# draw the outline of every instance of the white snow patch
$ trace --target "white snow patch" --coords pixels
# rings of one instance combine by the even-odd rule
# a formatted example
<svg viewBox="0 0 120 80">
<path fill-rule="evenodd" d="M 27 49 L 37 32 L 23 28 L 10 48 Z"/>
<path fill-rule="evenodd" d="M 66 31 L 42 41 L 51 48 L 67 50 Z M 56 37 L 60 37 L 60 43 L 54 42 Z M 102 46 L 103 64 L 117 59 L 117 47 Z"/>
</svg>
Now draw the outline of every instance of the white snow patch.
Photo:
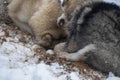
<svg viewBox="0 0 120 80">
<path fill-rule="evenodd" d="M 49 49 L 49 50 L 46 51 L 47 54 L 52 54 L 50 55 L 54 54 L 54 51 Z"/>
<path fill-rule="evenodd" d="M 50 65 L 47 65 L 43 62 L 42 62 L 38 64 L 36 64 L 36 62 L 33 57 L 34 53 L 31 49 L 24 46 L 20 44 L 12 42 L 4 42 L 0 47 L 0 80 L 67 80 L 67 76 L 71 77 L 71 80 L 77 80 L 76 79 L 80 77 L 76 75 L 76 78 L 74 79 L 73 78 L 71 74 L 66 72 L 64 69 L 64 67 L 59 65 L 58 63 L 54 63 Z M 34 63 L 32 63 L 28 61 L 27 63 L 26 60 L 27 59 L 32 59 L 30 60 Z M 75 71 L 74 74 L 76 73 Z M 62 74 L 63 73 L 65 74 Z"/>
<path fill-rule="evenodd" d="M 108 77 L 107 80 L 120 80 L 120 77 L 115 76 L 112 72 L 110 72 Z"/>
<path fill-rule="evenodd" d="M 120 0 L 103 0 L 106 2 L 114 3 L 120 6 Z"/>
<path fill-rule="evenodd" d="M 79 80 L 78 75 L 79 77 L 79 73 L 73 72 L 70 74 L 72 80 Z"/>
</svg>

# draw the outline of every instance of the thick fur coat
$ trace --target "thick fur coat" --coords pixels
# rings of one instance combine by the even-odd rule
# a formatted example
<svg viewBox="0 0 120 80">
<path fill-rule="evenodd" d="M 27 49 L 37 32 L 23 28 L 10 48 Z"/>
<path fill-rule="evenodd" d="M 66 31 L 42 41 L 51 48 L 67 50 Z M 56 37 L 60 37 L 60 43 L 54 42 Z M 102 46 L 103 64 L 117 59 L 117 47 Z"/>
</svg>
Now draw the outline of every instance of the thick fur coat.
<svg viewBox="0 0 120 80">
<path fill-rule="evenodd" d="M 63 13 L 58 19 L 57 22 L 59 26 L 61 26 L 61 23 L 63 26 L 64 24 L 62 24 L 62 23 L 67 23 L 67 21 L 69 21 L 72 17 L 74 15 L 75 11 L 76 8 L 79 8 L 87 4 L 90 4 L 94 2 L 99 2 L 104 0 L 59 0 L 60 4 L 61 4 L 61 9 L 62 9 Z M 65 20 L 65 21 L 64 21 Z M 63 21 L 64 21 L 64 22 Z"/>
<path fill-rule="evenodd" d="M 61 10 L 59 4 L 57 0 L 10 0 L 10 4 L 8 6 L 8 13 L 9 15 L 15 23 L 20 29 L 28 32 L 35 36 L 36 40 L 37 43 L 45 47 L 51 47 L 54 41 L 57 40 L 58 40 L 66 36 L 66 35 L 63 29 L 58 27 L 57 26 L 57 19 L 61 14 Z"/>
<path fill-rule="evenodd" d="M 26 31 L 30 33 L 34 36 L 35 36 L 36 42 L 41 45 L 47 48 L 52 47 L 50 46 L 54 45 L 54 42 L 59 40 L 65 37 L 66 37 L 66 33 L 65 29 L 62 28 L 57 26 L 57 19 L 62 13 L 61 7 L 58 1 L 60 0 L 9 0 L 10 4 L 8 6 L 8 13 L 9 15 L 16 24 L 20 29 Z M 78 4 L 81 5 L 82 5 L 87 2 L 96 1 L 100 1 L 98 0 L 69 0 L 69 5 L 70 4 L 72 4 L 73 5 L 65 6 L 66 7 L 65 10 L 66 8 L 68 9 L 64 11 L 67 11 L 69 13 L 71 13 Z M 67 1 L 68 1 L 68 0 L 64 0 Z"/>
<path fill-rule="evenodd" d="M 103 72 L 112 72 L 117 75 L 120 76 L 120 7 L 114 4 L 107 3 L 101 2 L 97 2 L 90 4 L 86 5 L 81 8 L 76 10 L 74 14 L 66 26 L 68 31 L 68 40 L 64 43 L 63 43 L 56 45 L 55 50 L 58 54 L 59 57 L 65 58 L 72 61 L 83 61 L 93 67 Z"/>
</svg>

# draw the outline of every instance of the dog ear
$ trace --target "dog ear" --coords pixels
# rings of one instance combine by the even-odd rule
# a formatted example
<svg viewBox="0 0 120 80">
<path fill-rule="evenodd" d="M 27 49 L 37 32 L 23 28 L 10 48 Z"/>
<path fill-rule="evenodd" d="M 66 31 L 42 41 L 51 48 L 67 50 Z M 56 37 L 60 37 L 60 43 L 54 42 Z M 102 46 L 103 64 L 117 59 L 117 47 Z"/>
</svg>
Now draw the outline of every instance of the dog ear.
<svg viewBox="0 0 120 80">
<path fill-rule="evenodd" d="M 82 24 L 84 21 L 85 16 L 92 10 L 90 7 L 85 7 L 83 11 L 82 11 L 80 16 L 77 22 L 77 24 Z"/>
<path fill-rule="evenodd" d="M 80 11 L 80 16 L 77 21 L 77 31 L 80 31 L 81 25 L 82 24 L 85 22 L 85 16 L 92 10 L 91 7 L 84 7 L 82 11 Z M 79 13 L 78 11 L 77 13 Z"/>
</svg>

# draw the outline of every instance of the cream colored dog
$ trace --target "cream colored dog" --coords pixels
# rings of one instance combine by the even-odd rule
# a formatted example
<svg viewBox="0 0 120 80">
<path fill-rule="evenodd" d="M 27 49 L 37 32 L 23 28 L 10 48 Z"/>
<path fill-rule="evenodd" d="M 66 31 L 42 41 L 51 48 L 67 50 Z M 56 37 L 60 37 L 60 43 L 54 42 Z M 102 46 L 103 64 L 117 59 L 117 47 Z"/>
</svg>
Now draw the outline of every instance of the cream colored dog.
<svg viewBox="0 0 120 80">
<path fill-rule="evenodd" d="M 41 45 L 45 47 L 49 47 L 52 46 L 53 42 L 56 40 L 66 36 L 64 30 L 62 28 L 58 28 L 57 25 L 57 19 L 61 14 L 61 10 L 59 4 L 57 0 L 9 0 L 10 4 L 8 6 L 8 13 L 9 15 L 18 27 L 22 30 L 26 31 L 30 33 L 36 37 L 36 42 Z"/>
</svg>

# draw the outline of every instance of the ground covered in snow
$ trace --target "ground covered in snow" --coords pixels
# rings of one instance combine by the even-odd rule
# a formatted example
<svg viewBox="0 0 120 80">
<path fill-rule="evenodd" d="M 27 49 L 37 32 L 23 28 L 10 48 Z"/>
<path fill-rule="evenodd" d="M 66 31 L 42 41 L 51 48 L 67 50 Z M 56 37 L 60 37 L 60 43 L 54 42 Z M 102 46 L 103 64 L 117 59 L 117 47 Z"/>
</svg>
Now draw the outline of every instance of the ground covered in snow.
<svg viewBox="0 0 120 80">
<path fill-rule="evenodd" d="M 54 53 L 51 51 L 46 51 L 45 49 L 34 43 L 34 40 L 30 34 L 23 32 L 20 30 L 12 23 L 7 14 L 6 8 L 7 2 L 3 2 L 2 6 L 1 4 L 0 6 L 0 10 L 3 12 L 0 12 L 0 80 L 106 80 L 106 77 L 108 77 L 104 74 L 98 71 L 96 71 L 92 69 L 85 64 L 81 62 L 70 62 L 63 59 L 57 58 L 55 54 L 47 54 L 50 53 Z M 118 78 L 113 76 L 113 74 L 110 74 L 110 76 L 107 80 L 115 80 L 113 79 L 120 80 Z"/>
<path fill-rule="evenodd" d="M 45 49 L 34 43 L 34 42 L 31 36 L 28 34 L 21 31 L 15 27 L 11 27 L 11 25 L 8 25 L 4 23 L 1 23 L 0 26 L 0 80 L 78 80 L 82 79 L 87 80 L 94 80 L 98 79 L 99 80 L 103 79 L 104 80 L 105 76 L 103 76 L 100 72 L 94 71 L 87 66 L 87 65 L 76 63 L 69 62 L 65 60 L 57 58 L 56 58 L 55 54 L 49 54 L 47 53 L 51 51 L 47 51 L 46 53 Z M 79 68 L 75 67 L 78 66 Z"/>
</svg>

